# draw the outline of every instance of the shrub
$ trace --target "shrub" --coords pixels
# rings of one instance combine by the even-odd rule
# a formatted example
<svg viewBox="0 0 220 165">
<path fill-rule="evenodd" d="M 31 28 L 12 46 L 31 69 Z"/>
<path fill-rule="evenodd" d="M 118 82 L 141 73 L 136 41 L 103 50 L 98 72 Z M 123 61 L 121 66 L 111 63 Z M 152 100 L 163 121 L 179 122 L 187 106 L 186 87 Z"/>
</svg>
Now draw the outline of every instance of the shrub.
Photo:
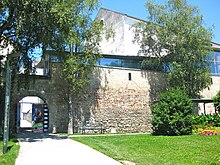
<svg viewBox="0 0 220 165">
<path fill-rule="evenodd" d="M 165 92 L 160 95 L 159 102 L 153 105 L 152 108 L 152 112 L 153 116 L 152 120 L 153 130 L 153 134 L 158 135 L 187 135 L 192 133 L 193 125 L 192 117 L 193 113 L 193 104 L 191 100 L 188 97 L 185 91 L 178 89 L 176 89 L 172 88 Z"/>
<path fill-rule="evenodd" d="M 204 114 L 200 115 L 193 115 L 193 124 L 196 125 L 201 125 L 205 126 L 206 125 L 210 125 L 218 127 L 220 127 L 220 115 L 218 114 Z"/>
</svg>

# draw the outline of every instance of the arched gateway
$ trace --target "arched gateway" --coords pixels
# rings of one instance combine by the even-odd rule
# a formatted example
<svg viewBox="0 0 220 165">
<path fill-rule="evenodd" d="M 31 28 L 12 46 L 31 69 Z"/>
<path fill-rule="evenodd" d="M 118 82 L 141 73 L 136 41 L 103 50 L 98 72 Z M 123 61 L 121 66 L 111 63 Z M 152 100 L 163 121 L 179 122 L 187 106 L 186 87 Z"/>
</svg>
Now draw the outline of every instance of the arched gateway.
<svg viewBox="0 0 220 165">
<path fill-rule="evenodd" d="M 65 86 L 63 79 L 62 81 L 58 72 L 52 76 L 52 74 L 40 75 L 31 75 L 27 78 L 22 75 L 18 75 L 16 78 L 20 84 L 14 84 L 12 87 L 10 115 L 10 129 L 15 133 L 20 126 L 19 119 L 20 107 L 18 102 L 27 96 L 33 96 L 41 98 L 44 102 L 39 106 L 43 107 L 43 117 L 44 115 L 43 124 L 43 132 L 64 132 L 67 130 L 68 120 L 68 116 L 66 102 L 64 97 L 65 95 L 65 90 L 64 92 Z M 25 78 L 28 81 L 24 81 Z"/>
<path fill-rule="evenodd" d="M 47 97 L 43 91 L 39 92 L 38 90 L 28 89 L 21 88 L 20 90 L 14 89 L 12 93 L 13 93 L 11 100 L 10 123 L 11 123 L 10 127 L 13 132 L 19 132 L 20 128 L 31 128 L 32 126 L 34 113 L 36 109 L 40 110 L 42 113 L 42 132 L 49 132 L 49 120 L 50 122 L 49 115 L 49 108 L 47 100 L 48 100 Z M 32 99 L 35 98 L 40 98 L 41 102 L 36 102 Z M 29 98 L 28 101 L 21 101 L 25 98 Z M 26 106 L 26 110 L 21 111 L 25 108 Z M 39 80 L 34 81 L 38 83 Z M 25 124 L 21 122 L 26 122 L 26 124 Z"/>
</svg>

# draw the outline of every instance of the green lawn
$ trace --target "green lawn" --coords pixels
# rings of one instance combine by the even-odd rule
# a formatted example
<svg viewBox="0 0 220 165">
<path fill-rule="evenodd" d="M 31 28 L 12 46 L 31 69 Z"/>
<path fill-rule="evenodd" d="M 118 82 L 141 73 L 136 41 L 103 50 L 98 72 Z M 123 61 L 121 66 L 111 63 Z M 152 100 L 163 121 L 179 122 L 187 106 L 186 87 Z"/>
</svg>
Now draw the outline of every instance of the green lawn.
<svg viewBox="0 0 220 165">
<path fill-rule="evenodd" d="M 15 163 L 15 161 L 18 155 L 19 149 L 20 148 L 16 140 L 17 139 L 11 139 L 13 140 L 9 141 L 8 146 L 10 148 L 7 152 L 7 153 L 3 155 L 2 152 L 3 143 L 0 139 L 0 165 L 14 165 Z"/>
<path fill-rule="evenodd" d="M 148 165 L 146 164 L 157 165 L 165 164 L 174 165 L 189 165 L 193 164 L 206 165 L 220 165 L 220 136 L 212 135 L 214 136 L 200 136 L 196 135 L 186 136 L 163 136 L 141 135 L 123 135 L 119 136 L 105 136 L 83 137 L 76 137 L 72 138 L 72 139 L 83 143 L 90 146 L 95 149 L 117 160 L 128 160 L 134 162 L 138 165 Z"/>
</svg>

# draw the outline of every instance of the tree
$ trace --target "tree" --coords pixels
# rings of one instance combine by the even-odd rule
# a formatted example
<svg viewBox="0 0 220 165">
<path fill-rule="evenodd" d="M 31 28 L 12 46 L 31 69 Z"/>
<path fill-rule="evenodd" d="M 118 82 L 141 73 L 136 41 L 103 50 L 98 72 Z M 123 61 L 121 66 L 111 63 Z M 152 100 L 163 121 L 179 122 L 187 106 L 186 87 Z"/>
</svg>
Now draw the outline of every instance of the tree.
<svg viewBox="0 0 220 165">
<path fill-rule="evenodd" d="M 68 103 L 69 117 L 68 133 L 73 134 L 75 113 L 73 106 L 73 96 L 77 95 L 82 88 L 88 83 L 91 72 L 95 63 L 100 56 L 98 51 L 99 47 L 98 43 L 102 39 L 101 35 L 104 28 L 100 21 L 92 21 L 90 16 L 94 10 L 98 6 L 99 0 L 62 0 L 64 1 L 56 0 L 26 0 L 26 1 L 10 0 L 0 1 L 0 31 L 1 41 L 4 42 L 3 46 L 7 46 L 10 42 L 13 45 L 15 50 L 24 54 L 23 62 L 26 66 L 30 66 L 29 64 L 30 58 L 28 57 L 28 53 L 37 47 L 41 47 L 43 50 L 47 49 L 59 52 L 70 52 L 68 53 L 61 53 L 62 59 L 64 60 L 63 65 L 63 72 L 68 83 L 68 95 L 67 99 Z"/>
<path fill-rule="evenodd" d="M 52 10 L 54 5 L 60 1 L 56 0 L 52 1 L 44 0 L 27 0 L 23 1 L 15 0 L 6 0 L 0 2 L 0 42 L 3 49 L 10 44 L 13 46 L 14 50 L 19 52 L 23 54 L 23 62 L 25 66 L 30 66 L 29 64 L 30 60 L 28 54 L 30 52 L 35 48 L 50 43 L 58 25 L 57 23 L 56 16 L 54 15 Z"/>
<path fill-rule="evenodd" d="M 105 31 L 105 28 L 99 20 L 92 21 L 90 17 L 91 14 L 97 5 L 99 1 L 91 1 L 83 0 L 74 3 L 76 8 L 75 13 L 70 13 L 60 20 L 63 28 L 69 27 L 69 29 L 65 31 L 59 31 L 57 38 L 65 38 L 65 41 L 63 47 L 70 52 L 61 57 L 64 61 L 63 64 L 64 74 L 67 81 L 68 86 L 67 97 L 69 117 L 68 130 L 68 134 L 74 134 L 74 127 L 76 123 L 75 119 L 77 114 L 76 115 L 77 110 L 73 105 L 74 98 L 76 98 L 80 91 L 88 84 L 90 76 L 97 61 L 100 57 L 99 50 L 99 43 L 102 38 L 102 34 L 105 33 L 107 38 L 111 36 L 111 31 Z M 62 5 L 66 5 L 66 11 L 71 6 L 72 0 L 66 2 Z M 56 10 L 58 11 L 63 9 L 58 7 Z M 70 4 L 66 3 L 69 2 Z"/>
<path fill-rule="evenodd" d="M 77 117 L 77 110 L 73 105 L 74 100 L 80 92 L 89 82 L 89 80 L 97 60 L 101 57 L 99 53 L 99 43 L 102 39 L 104 34 L 106 39 L 107 39 L 113 35 L 111 28 L 107 28 L 98 20 L 92 21 L 90 16 L 94 10 L 98 5 L 98 0 L 75 0 L 74 2 L 71 0 L 66 0 L 64 3 L 60 2 L 53 10 L 56 14 L 54 15 L 59 15 L 58 21 L 59 23 L 59 28 L 53 38 L 57 41 L 56 44 L 51 44 L 49 48 L 63 52 L 70 52 L 68 53 L 61 53 L 60 55 L 63 62 L 63 71 L 65 78 L 67 82 L 66 100 L 68 104 L 68 112 L 69 116 L 68 125 L 68 134 L 73 134 L 75 126 L 77 123 L 76 119 Z M 63 9 L 65 6 L 65 12 Z"/>
<path fill-rule="evenodd" d="M 192 133 L 193 123 L 192 117 L 193 113 L 193 104 L 191 100 L 188 97 L 185 91 L 178 89 L 171 88 L 165 92 L 160 94 L 159 102 L 153 105 L 152 110 L 153 117 L 152 121 L 153 129 L 153 133 L 157 135 L 187 135 Z"/>
<path fill-rule="evenodd" d="M 19 58 L 21 66 L 25 69 L 25 74 L 29 74 L 32 68 L 32 60 L 29 54 L 37 47 L 42 47 L 43 45 L 47 46 L 50 43 L 54 42 L 53 37 L 56 32 L 57 28 L 59 28 L 59 24 L 57 20 L 58 15 L 55 15 L 53 11 L 54 6 L 60 2 L 57 0 L 51 0 L 53 1 L 45 0 L 23 0 L 25 1 L 17 0 L 4 0 L 0 2 L 0 50 L 6 49 L 8 45 L 13 46 L 13 51 L 21 53 L 23 55 Z M 5 72 L 4 65 L 4 55 L 0 54 L 0 64 L 3 69 L 0 69 L 0 77 L 1 87 L 0 92 L 3 97 L 0 98 L 2 104 L 3 103 L 4 97 L 4 91 L 3 93 L 4 85 L 4 76 L 2 77 L 4 70 Z M 11 64 L 12 68 L 17 68 L 18 70 L 17 62 L 12 63 L 13 59 Z M 14 74 L 11 75 L 14 77 Z"/>
<path fill-rule="evenodd" d="M 202 15 L 199 12 L 198 8 L 187 4 L 187 0 L 168 0 L 166 4 L 162 5 L 156 4 L 149 0 L 146 4 L 147 9 L 149 12 L 149 23 L 140 23 L 136 25 L 136 34 L 135 39 L 141 46 L 142 52 L 145 52 L 149 55 L 158 58 L 160 62 L 162 62 L 170 67 L 168 75 L 168 79 L 171 87 L 178 87 L 184 89 L 190 97 L 197 97 L 200 91 L 205 88 L 209 86 L 211 82 L 209 71 L 209 63 L 205 60 L 212 50 L 211 45 L 212 33 L 211 29 L 207 29 L 204 27 L 204 23 Z"/>
<path fill-rule="evenodd" d="M 6 49 L 9 44 L 13 47 L 13 51 L 20 52 L 23 56 L 21 59 L 23 65 L 26 69 L 27 73 L 30 71 L 31 61 L 30 57 L 28 56 L 28 52 L 31 52 L 34 48 L 43 44 L 45 45 L 49 42 L 55 31 L 56 23 L 54 16 L 51 12 L 51 10 L 53 3 L 49 3 L 52 1 L 40 0 L 27 0 L 23 1 L 17 0 L 5 0 L 0 2 L 0 50 Z M 0 64 L 2 69 L 0 69 L 0 77 L 1 87 L 0 92 L 2 97 L 0 99 L 2 104 L 4 101 L 4 91 L 3 93 L 4 87 L 4 76 L 2 77 L 4 70 L 4 55 L 0 53 Z M 13 63 L 11 59 L 11 64 L 12 68 L 17 67 L 17 62 Z M 2 123 L 0 120 L 0 125 Z M 3 110 L 3 108 L 0 109 Z"/>
</svg>

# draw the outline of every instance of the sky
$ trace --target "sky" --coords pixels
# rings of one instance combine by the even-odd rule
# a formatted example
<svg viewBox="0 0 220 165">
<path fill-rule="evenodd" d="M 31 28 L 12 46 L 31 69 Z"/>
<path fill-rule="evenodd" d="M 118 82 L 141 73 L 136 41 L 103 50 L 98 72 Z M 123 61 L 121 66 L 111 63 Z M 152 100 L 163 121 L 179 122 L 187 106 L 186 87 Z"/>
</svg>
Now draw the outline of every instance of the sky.
<svg viewBox="0 0 220 165">
<path fill-rule="evenodd" d="M 220 44 L 220 0 L 188 0 L 188 4 L 195 6 L 199 6 L 200 12 L 203 16 L 206 28 L 210 28 L 214 25 L 213 33 L 214 35 L 212 41 Z M 105 8 L 119 12 L 135 17 L 145 20 L 147 20 L 148 13 L 145 4 L 147 0 L 101 0 L 101 7 Z M 154 2 L 159 3 L 163 3 L 167 1 L 165 0 L 154 0 Z M 97 14 L 97 12 L 94 13 Z"/>
</svg>

